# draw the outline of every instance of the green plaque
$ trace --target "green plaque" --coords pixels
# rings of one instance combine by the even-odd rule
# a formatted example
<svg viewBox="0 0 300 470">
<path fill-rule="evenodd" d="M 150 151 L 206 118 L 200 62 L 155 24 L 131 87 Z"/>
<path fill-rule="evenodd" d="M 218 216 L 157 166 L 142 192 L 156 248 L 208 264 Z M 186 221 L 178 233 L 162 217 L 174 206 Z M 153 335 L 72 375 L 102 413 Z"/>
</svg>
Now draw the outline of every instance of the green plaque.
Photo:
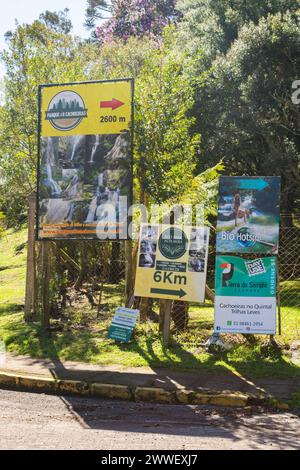
<svg viewBox="0 0 300 470">
<path fill-rule="evenodd" d="M 176 227 L 170 227 L 161 234 L 159 238 L 159 249 L 161 253 L 165 258 L 170 259 L 177 259 L 182 257 L 186 253 L 188 245 L 188 241 L 186 236 L 184 232 L 180 228 Z"/>
</svg>

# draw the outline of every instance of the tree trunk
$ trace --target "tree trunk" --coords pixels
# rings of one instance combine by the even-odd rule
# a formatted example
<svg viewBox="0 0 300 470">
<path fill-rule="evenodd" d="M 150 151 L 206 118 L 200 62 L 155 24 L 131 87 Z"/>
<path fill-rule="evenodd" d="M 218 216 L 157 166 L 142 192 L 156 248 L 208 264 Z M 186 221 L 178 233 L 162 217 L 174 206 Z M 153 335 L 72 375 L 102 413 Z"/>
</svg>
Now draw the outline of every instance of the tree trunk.
<svg viewBox="0 0 300 470">
<path fill-rule="evenodd" d="M 44 241 L 41 248 L 42 252 L 41 254 L 42 258 L 42 300 L 41 321 L 41 325 L 45 328 L 50 327 L 50 290 L 51 268 L 51 242 L 47 241 Z"/>
<path fill-rule="evenodd" d="M 170 335 L 170 329 L 171 313 L 173 302 L 172 300 L 167 300 L 169 299 L 163 300 L 161 298 L 160 303 L 160 311 L 163 318 L 162 333 L 163 331 L 163 342 L 164 346 L 168 346 L 169 345 Z"/>
<path fill-rule="evenodd" d="M 80 290 L 84 281 L 86 277 L 87 265 L 87 253 L 86 244 L 83 240 L 81 243 L 80 241 L 80 272 L 74 286 L 75 290 Z"/>
<path fill-rule="evenodd" d="M 133 262 L 132 241 L 130 240 L 126 240 L 125 243 L 125 305 L 127 305 L 133 294 L 134 289 L 133 278 Z"/>
<path fill-rule="evenodd" d="M 175 300 L 173 304 L 171 312 L 171 317 L 174 323 L 175 328 L 178 332 L 187 330 L 189 319 L 189 303 L 187 302 Z"/>
</svg>

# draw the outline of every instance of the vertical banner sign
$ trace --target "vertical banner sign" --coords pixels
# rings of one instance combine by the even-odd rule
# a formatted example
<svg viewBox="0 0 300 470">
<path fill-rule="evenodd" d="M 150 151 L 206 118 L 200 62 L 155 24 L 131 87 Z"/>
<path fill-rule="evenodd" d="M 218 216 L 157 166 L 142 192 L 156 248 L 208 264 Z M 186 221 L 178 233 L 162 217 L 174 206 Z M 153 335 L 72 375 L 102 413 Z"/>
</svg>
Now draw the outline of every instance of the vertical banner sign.
<svg viewBox="0 0 300 470">
<path fill-rule="evenodd" d="M 266 334 L 276 334 L 276 281 L 277 261 L 276 257 L 266 257 L 253 260 L 249 260 L 238 257 L 225 255 L 216 257 L 215 298 L 215 331 L 221 333 Z"/>
<path fill-rule="evenodd" d="M 280 206 L 280 177 L 235 177 L 225 176 L 220 178 L 218 208 L 217 233 L 217 242 L 216 251 L 220 253 L 261 253 L 278 254 Z"/>
<path fill-rule="evenodd" d="M 209 235 L 209 227 L 184 227 L 169 225 L 154 225 L 142 224 L 140 234 L 137 266 L 134 295 L 138 297 L 145 297 L 200 302 L 204 302 L 207 266 Z"/>
<path fill-rule="evenodd" d="M 37 238 L 42 239 L 56 238 L 87 239 L 100 238 L 127 239 L 127 206 L 132 204 L 132 133 L 133 111 L 133 81 L 129 79 L 122 80 L 48 85 L 39 86 L 39 146 L 37 202 Z"/>
</svg>

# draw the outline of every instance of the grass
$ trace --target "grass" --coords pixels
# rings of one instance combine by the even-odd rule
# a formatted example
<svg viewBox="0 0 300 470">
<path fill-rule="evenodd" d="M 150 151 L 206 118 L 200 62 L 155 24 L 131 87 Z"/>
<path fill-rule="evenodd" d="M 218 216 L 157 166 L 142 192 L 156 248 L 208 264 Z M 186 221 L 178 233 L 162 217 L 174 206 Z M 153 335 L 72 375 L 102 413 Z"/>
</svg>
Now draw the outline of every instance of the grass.
<svg viewBox="0 0 300 470">
<path fill-rule="evenodd" d="M 226 225 L 215 228 L 217 233 L 225 231 L 231 231 L 236 228 L 240 227 L 244 225 L 244 221 L 240 222 L 239 221 L 236 227 L 235 224 L 234 219 L 231 224 Z"/>
<path fill-rule="evenodd" d="M 0 239 L 0 314 L 2 313 L 20 310 L 24 302 L 25 286 L 25 274 L 26 250 L 16 251 L 17 248 L 24 244 L 26 240 L 27 230 L 15 232 L 11 230 L 6 232 L 2 239 Z"/>
<path fill-rule="evenodd" d="M 226 339 L 235 345 L 230 352 L 217 355 L 208 354 L 201 346 L 213 332 L 213 304 L 202 306 L 192 304 L 190 308 L 190 321 L 188 331 L 179 335 L 173 335 L 173 343 L 167 349 L 163 346 L 157 325 L 150 322 L 138 325 L 131 342 L 127 344 L 121 344 L 107 338 L 107 331 L 115 307 L 120 304 L 120 287 L 113 285 L 108 286 L 103 297 L 103 314 L 98 319 L 96 310 L 91 308 L 84 300 L 66 311 L 60 323 L 63 327 L 61 331 L 51 332 L 44 331 L 38 323 L 26 324 L 23 320 L 24 288 L 26 249 L 17 254 L 16 250 L 26 239 L 26 230 L 15 233 L 10 230 L 0 241 L 0 340 L 4 341 L 8 351 L 15 354 L 28 355 L 34 358 L 47 358 L 59 360 L 68 360 L 106 365 L 113 364 L 134 367 L 149 366 L 153 368 L 163 367 L 171 369 L 224 372 L 244 376 L 248 378 L 273 376 L 288 377 L 300 376 L 300 368 L 290 362 L 287 356 L 274 354 L 274 357 L 265 357 L 261 352 L 260 346 L 265 337 L 257 337 L 257 342 L 250 346 L 243 336 L 238 335 L 226 336 Z M 281 343 L 287 343 L 300 338 L 299 308 L 285 305 L 282 309 L 282 336 L 278 338 Z M 294 297 L 299 292 L 298 283 L 283 285 L 283 297 L 292 291 Z"/>
<path fill-rule="evenodd" d="M 292 394 L 292 398 L 289 400 L 287 400 L 287 402 L 291 408 L 295 408 L 300 409 L 300 392 L 296 392 Z"/>
</svg>

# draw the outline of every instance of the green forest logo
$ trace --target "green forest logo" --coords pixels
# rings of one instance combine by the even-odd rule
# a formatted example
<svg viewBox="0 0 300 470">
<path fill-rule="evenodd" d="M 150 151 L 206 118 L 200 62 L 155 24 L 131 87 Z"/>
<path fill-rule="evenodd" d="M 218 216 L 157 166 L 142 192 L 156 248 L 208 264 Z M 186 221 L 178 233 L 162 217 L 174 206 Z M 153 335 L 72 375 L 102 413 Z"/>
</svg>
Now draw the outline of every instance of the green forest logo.
<svg viewBox="0 0 300 470">
<path fill-rule="evenodd" d="M 182 257 L 185 253 L 187 249 L 188 245 L 188 241 L 186 236 L 184 232 L 180 229 L 175 227 L 171 227 L 164 231 L 161 235 L 159 239 L 159 248 L 161 253 L 165 258 L 172 259 L 177 259 Z"/>
<path fill-rule="evenodd" d="M 84 102 L 80 95 L 75 92 L 71 91 L 63 91 L 54 96 L 50 102 L 48 108 L 46 112 L 46 120 L 50 121 L 53 127 L 61 131 L 68 131 L 73 129 L 79 125 L 83 119 L 87 117 L 87 110 L 85 106 Z"/>
</svg>

